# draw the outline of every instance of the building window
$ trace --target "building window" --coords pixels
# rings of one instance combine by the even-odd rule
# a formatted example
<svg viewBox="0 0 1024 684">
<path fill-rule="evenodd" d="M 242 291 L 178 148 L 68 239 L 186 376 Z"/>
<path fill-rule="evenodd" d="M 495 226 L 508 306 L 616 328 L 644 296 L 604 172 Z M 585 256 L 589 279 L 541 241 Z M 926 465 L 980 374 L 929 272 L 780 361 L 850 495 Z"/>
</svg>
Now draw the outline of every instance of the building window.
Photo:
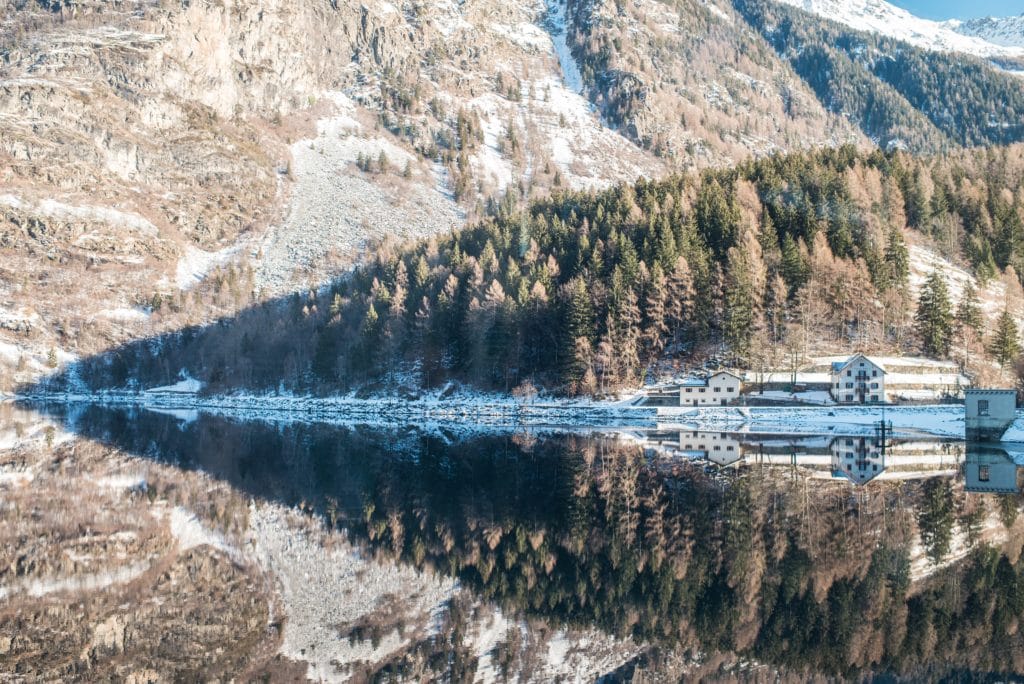
<svg viewBox="0 0 1024 684">
<path fill-rule="evenodd" d="M 706 392 L 706 388 L 700 388 L 699 391 L 700 393 L 704 393 Z"/>
<path fill-rule="evenodd" d="M 686 392 L 688 393 L 692 393 L 692 388 L 686 388 Z"/>
<path fill-rule="evenodd" d="M 728 387 L 727 390 L 727 392 L 735 392 L 735 388 L 733 387 Z"/>
<path fill-rule="evenodd" d="M 721 446 L 719 445 L 715 445 L 714 447 L 714 451 L 721 451 Z"/>
<path fill-rule="evenodd" d="M 873 403 L 877 403 L 879 400 L 879 396 L 877 395 L 873 395 L 871 396 L 871 400 Z"/>
<path fill-rule="evenodd" d="M 878 383 L 871 383 L 871 389 L 878 389 L 879 386 Z"/>
<path fill-rule="evenodd" d="M 847 370 L 846 374 L 848 378 L 852 376 L 852 370 Z"/>
<path fill-rule="evenodd" d="M 860 362 L 859 365 L 860 368 L 862 368 L 866 365 L 862 362 Z"/>
<path fill-rule="evenodd" d="M 734 447 L 730 445 L 731 446 L 727 446 L 726 450 L 729 451 L 734 451 Z"/>
<path fill-rule="evenodd" d="M 715 392 L 721 392 L 721 387 L 714 387 L 713 390 Z"/>
<path fill-rule="evenodd" d="M 846 445 L 848 446 L 852 446 L 854 442 L 853 441 L 852 439 L 846 439 Z"/>
<path fill-rule="evenodd" d="M 878 377 L 878 372 L 877 370 L 873 370 L 872 373 L 872 377 Z"/>
<path fill-rule="evenodd" d="M 978 400 L 978 416 L 989 416 L 989 400 Z"/>
<path fill-rule="evenodd" d="M 853 400 L 853 395 L 849 394 L 845 395 L 845 401 L 850 402 L 854 401 Z"/>
<path fill-rule="evenodd" d="M 989 466 L 983 465 L 979 467 L 978 476 L 979 474 L 979 481 L 984 482 L 989 482 L 990 476 Z"/>
<path fill-rule="evenodd" d="M 851 382 L 847 382 L 846 384 L 846 388 L 848 389 L 852 389 L 853 387 L 853 383 Z"/>
</svg>

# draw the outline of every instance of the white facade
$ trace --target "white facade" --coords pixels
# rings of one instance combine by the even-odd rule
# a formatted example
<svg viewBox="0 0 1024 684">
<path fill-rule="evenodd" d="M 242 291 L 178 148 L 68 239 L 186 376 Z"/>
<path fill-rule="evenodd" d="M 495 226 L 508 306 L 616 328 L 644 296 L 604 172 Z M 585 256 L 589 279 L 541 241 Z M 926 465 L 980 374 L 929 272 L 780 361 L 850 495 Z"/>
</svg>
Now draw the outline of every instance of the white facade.
<svg viewBox="0 0 1024 684">
<path fill-rule="evenodd" d="M 862 354 L 856 354 L 844 362 L 836 362 L 832 364 L 830 395 L 836 403 L 857 404 L 883 403 L 887 401 L 885 380 L 886 372 L 882 366 Z"/>
<path fill-rule="evenodd" d="M 738 375 L 728 371 L 718 371 L 706 379 L 696 379 L 688 381 L 680 387 L 680 406 L 699 406 L 726 405 L 733 402 L 739 398 L 742 387 L 742 378 Z"/>
</svg>

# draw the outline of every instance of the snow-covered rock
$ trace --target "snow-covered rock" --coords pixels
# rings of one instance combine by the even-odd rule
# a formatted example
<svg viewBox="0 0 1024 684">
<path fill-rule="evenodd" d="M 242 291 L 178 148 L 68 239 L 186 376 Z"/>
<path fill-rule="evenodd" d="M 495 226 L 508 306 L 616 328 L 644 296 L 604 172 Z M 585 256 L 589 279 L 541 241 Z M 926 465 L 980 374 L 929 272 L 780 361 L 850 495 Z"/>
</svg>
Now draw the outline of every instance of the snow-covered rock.
<svg viewBox="0 0 1024 684">
<path fill-rule="evenodd" d="M 974 19 L 965 21 L 953 20 L 946 22 L 946 26 L 963 35 L 976 37 L 998 46 L 1018 48 L 1024 48 L 1024 14 L 1012 17 L 990 17 Z"/>
</svg>

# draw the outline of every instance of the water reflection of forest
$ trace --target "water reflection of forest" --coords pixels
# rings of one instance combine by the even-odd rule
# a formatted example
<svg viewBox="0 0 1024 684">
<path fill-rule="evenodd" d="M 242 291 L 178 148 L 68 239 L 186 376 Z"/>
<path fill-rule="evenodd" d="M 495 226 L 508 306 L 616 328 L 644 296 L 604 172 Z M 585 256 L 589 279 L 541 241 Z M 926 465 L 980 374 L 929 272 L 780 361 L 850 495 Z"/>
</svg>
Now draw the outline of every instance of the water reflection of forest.
<svg viewBox="0 0 1024 684">
<path fill-rule="evenodd" d="M 866 486 L 853 486 L 846 470 L 847 438 L 803 442 L 803 459 L 787 460 L 781 443 L 776 455 L 766 439 L 731 462 L 698 457 L 694 435 L 647 435 L 643 441 L 587 436 L 478 435 L 466 439 L 446 433 L 237 423 L 205 416 L 188 423 L 152 413 L 132 413 L 94 408 L 54 412 L 76 431 L 142 456 L 200 469 L 254 495 L 314 510 L 376 555 L 458 577 L 464 586 L 512 611 L 633 636 L 688 653 L 731 652 L 796 671 L 846 675 L 871 671 L 937 674 L 956 671 L 1024 672 L 1024 640 L 1018 627 L 1024 608 L 1017 468 L 1005 452 L 963 452 L 962 445 L 932 443 L 933 454 L 902 452 L 907 462 L 885 461 L 883 472 L 913 473 L 913 477 L 875 478 Z M 852 461 L 873 461 L 856 452 Z M 888 460 L 902 455 L 886 448 Z"/>
</svg>

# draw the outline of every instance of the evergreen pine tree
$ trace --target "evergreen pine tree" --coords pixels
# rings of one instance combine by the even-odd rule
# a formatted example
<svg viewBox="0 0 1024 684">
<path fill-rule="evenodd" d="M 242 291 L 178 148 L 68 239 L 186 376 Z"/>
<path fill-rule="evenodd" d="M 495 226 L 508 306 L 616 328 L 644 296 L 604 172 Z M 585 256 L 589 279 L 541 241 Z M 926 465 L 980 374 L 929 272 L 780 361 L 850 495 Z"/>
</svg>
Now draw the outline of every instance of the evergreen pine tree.
<svg viewBox="0 0 1024 684">
<path fill-rule="evenodd" d="M 968 328 L 980 334 L 984 325 L 984 321 L 978 298 L 977 291 L 973 283 L 968 283 L 964 290 L 959 304 L 957 309 L 956 318 L 958 325 L 962 328 Z"/>
<path fill-rule="evenodd" d="M 1017 325 L 1008 310 L 1004 310 L 998 319 L 995 331 L 990 346 L 990 353 L 1000 363 L 1001 367 L 1005 367 L 1019 355 L 1021 350 Z"/>
<path fill-rule="evenodd" d="M 755 308 L 756 304 L 750 275 L 752 266 L 749 262 L 748 255 L 738 247 L 731 247 L 728 252 L 728 261 L 724 284 L 723 332 L 725 341 L 733 353 L 740 358 L 745 357 L 749 351 L 755 322 Z"/>
<path fill-rule="evenodd" d="M 909 275 L 909 252 L 902 234 L 899 228 L 894 227 L 889 231 L 885 253 L 885 261 L 888 267 L 889 284 L 901 288 L 906 285 Z"/>
<path fill-rule="evenodd" d="M 586 340 L 588 347 L 593 334 L 593 310 L 589 292 L 583 278 L 575 277 L 566 284 L 561 293 L 562 320 L 559 330 L 559 356 L 562 384 L 570 391 L 575 391 L 584 377 L 590 363 L 590 358 L 581 358 L 579 353 L 582 346 L 580 340 Z"/>
<path fill-rule="evenodd" d="M 782 240 L 781 249 L 782 260 L 780 270 L 783 277 L 792 292 L 802 288 L 808 278 L 808 266 L 795 240 L 787 233 Z"/>
<path fill-rule="evenodd" d="M 945 280 L 937 271 L 933 271 L 928 277 L 921 290 L 915 320 L 916 331 L 921 340 L 924 352 L 930 356 L 944 357 L 948 355 L 952 344 L 952 338 L 954 317 Z"/>
</svg>

